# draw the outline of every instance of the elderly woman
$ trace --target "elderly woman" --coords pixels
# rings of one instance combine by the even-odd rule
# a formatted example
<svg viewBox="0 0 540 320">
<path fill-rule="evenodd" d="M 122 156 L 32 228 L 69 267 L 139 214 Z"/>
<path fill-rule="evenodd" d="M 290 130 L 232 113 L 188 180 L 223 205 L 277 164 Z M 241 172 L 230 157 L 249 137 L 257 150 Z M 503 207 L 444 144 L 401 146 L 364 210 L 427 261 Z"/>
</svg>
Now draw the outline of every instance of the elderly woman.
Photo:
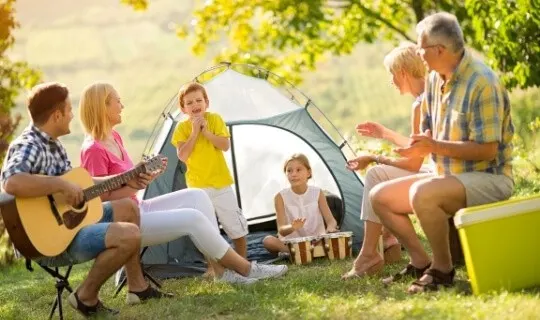
<svg viewBox="0 0 540 320">
<path fill-rule="evenodd" d="M 397 159 L 369 154 L 365 154 L 355 159 L 348 161 L 348 169 L 353 170 L 362 170 L 374 162 L 378 164 L 368 170 L 365 179 L 361 217 L 364 222 L 364 231 L 363 246 L 350 271 L 341 277 L 347 279 L 380 273 L 385 263 L 395 262 L 400 259 L 401 246 L 393 235 L 385 231 L 377 215 L 374 213 L 370 199 L 370 192 L 378 183 L 415 174 L 421 170 L 423 158 L 401 158 Z M 420 113 L 420 106 L 424 89 L 425 75 L 426 71 L 421 59 L 416 55 L 416 45 L 412 43 L 404 43 L 385 56 L 384 65 L 392 77 L 391 81 L 401 94 L 411 94 L 415 99 L 411 111 L 411 130 L 413 134 L 419 133 Z M 357 132 L 364 136 L 386 140 L 400 147 L 408 145 L 409 139 L 375 122 L 360 123 L 356 128 Z M 383 234 L 385 257 L 383 258 L 377 250 L 378 238 Z"/>
<path fill-rule="evenodd" d="M 197 248 L 206 256 L 216 278 L 227 282 L 249 284 L 259 279 L 280 276 L 288 270 L 285 265 L 260 265 L 255 262 L 251 263 L 236 253 L 220 235 L 212 204 L 205 192 L 199 189 L 186 189 L 140 201 L 134 196 L 137 190 L 126 186 L 103 195 L 102 200 L 107 201 L 131 197 L 138 204 L 141 214 L 141 236 L 142 246 L 146 246 L 169 242 L 185 235 L 189 236 Z M 81 96 L 79 108 L 81 121 L 87 135 L 81 150 L 81 166 L 87 169 L 92 176 L 105 176 L 118 174 L 133 168 L 133 163 L 125 148 L 121 136 L 113 127 L 121 123 L 123 106 L 117 91 L 108 83 L 95 83 L 85 88 Z"/>
</svg>

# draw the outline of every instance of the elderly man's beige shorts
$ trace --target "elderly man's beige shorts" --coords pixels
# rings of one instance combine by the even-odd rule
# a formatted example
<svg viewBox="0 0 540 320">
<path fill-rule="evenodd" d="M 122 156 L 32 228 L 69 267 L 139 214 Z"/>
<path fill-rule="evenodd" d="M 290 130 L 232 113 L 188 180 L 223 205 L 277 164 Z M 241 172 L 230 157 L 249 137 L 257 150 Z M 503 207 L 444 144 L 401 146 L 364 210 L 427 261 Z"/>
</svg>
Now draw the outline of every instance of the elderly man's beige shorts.
<svg viewBox="0 0 540 320">
<path fill-rule="evenodd" d="M 465 173 L 454 175 L 464 186 L 466 191 L 466 201 L 467 207 L 491 203 L 508 199 L 512 194 L 514 186 L 514 183 L 512 179 L 504 175 L 493 174 L 482 172 L 468 172 Z"/>
</svg>

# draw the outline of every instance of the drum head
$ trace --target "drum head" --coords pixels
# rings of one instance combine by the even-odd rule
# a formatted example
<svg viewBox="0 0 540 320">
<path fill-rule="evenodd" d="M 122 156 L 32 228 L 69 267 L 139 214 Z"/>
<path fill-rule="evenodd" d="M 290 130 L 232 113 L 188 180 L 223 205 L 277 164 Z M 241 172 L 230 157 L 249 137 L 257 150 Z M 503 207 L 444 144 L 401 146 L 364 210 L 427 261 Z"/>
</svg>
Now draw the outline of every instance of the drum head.
<svg viewBox="0 0 540 320">
<path fill-rule="evenodd" d="M 352 237 L 353 232 L 347 231 L 343 231 L 345 232 L 341 232 L 329 233 L 324 235 L 325 238 L 335 238 L 348 237 Z"/>
<path fill-rule="evenodd" d="M 308 236 L 306 237 L 301 237 L 286 239 L 282 241 L 286 244 L 291 243 L 309 242 L 317 239 L 317 237 L 312 236 Z"/>
</svg>

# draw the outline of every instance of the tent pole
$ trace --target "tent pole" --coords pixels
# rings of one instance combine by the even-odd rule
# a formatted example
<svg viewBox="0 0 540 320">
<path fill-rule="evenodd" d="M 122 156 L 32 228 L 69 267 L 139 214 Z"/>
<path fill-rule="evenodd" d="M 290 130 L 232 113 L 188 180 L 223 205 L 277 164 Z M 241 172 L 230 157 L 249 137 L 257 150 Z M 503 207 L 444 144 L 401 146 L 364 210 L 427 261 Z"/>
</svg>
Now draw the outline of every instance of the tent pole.
<svg viewBox="0 0 540 320">
<path fill-rule="evenodd" d="M 231 125 L 229 126 L 230 136 L 231 147 L 230 145 L 231 153 L 231 155 L 233 170 L 234 179 L 238 206 L 242 210 L 242 206 L 240 194 L 238 177 L 236 161 L 234 145 L 234 143 L 233 126 Z"/>
</svg>

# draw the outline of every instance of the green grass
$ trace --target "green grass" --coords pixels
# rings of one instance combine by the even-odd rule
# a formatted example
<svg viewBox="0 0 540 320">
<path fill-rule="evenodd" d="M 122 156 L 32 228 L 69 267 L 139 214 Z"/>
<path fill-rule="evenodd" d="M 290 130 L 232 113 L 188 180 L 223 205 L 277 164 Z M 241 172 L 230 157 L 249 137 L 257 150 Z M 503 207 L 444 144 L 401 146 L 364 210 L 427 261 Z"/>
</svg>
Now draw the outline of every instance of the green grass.
<svg viewBox="0 0 540 320">
<path fill-rule="evenodd" d="M 127 306 L 124 301 L 125 291 L 114 299 L 112 279 L 106 283 L 101 292 L 101 299 L 109 306 L 121 310 L 119 319 L 310 319 L 520 319 L 536 319 L 540 313 L 539 290 L 532 290 L 514 293 L 502 293 L 477 296 L 471 295 L 464 268 L 458 271 L 456 287 L 437 293 L 430 293 L 411 296 L 405 292 L 409 282 L 384 287 L 378 278 L 367 278 L 344 282 L 339 277 L 351 266 L 351 260 L 334 262 L 320 260 L 308 266 L 290 266 L 290 271 L 283 278 L 261 281 L 251 286 L 240 286 L 212 282 L 198 278 L 187 278 L 164 281 L 164 290 L 176 294 L 175 298 L 150 302 L 136 306 Z M 55 292 L 52 278 L 39 268 L 31 274 L 20 263 L 13 267 L 2 270 L 0 277 L 0 319 L 42 319 L 46 317 Z M 75 266 L 71 280 L 74 287 L 82 280 L 89 265 Z M 385 269 L 385 274 L 393 274 L 404 264 L 405 260 L 398 264 Z M 68 305 L 65 309 L 68 320 L 76 316 Z"/>
</svg>

